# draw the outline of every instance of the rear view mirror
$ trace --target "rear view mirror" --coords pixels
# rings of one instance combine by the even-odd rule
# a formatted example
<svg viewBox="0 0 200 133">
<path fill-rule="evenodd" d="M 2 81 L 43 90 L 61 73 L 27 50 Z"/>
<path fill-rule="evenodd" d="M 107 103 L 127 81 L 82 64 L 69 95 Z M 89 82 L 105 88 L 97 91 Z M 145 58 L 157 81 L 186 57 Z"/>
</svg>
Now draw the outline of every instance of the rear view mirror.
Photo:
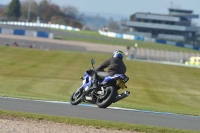
<svg viewBox="0 0 200 133">
<path fill-rule="evenodd" d="M 91 59 L 91 63 L 92 65 L 95 64 L 95 60 L 93 59 Z"/>
</svg>

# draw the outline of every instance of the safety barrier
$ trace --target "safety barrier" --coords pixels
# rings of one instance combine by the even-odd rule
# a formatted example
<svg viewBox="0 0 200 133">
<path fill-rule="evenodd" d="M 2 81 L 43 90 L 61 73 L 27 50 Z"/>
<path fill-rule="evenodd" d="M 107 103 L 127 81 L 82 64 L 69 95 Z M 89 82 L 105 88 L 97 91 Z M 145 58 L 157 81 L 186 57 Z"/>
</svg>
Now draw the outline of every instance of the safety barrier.
<svg viewBox="0 0 200 133">
<path fill-rule="evenodd" d="M 200 47 L 198 46 L 193 46 L 188 44 L 180 43 L 182 42 L 177 42 L 169 41 L 161 39 L 157 39 L 146 37 L 131 35 L 127 34 L 123 34 L 106 31 L 99 30 L 99 32 L 98 30 L 99 34 L 110 37 L 116 38 L 120 38 L 124 39 L 133 40 L 145 41 L 158 43 L 170 45 L 181 47 L 187 48 L 191 49 L 198 50 L 200 51 Z"/>
<path fill-rule="evenodd" d="M 11 25 L 27 26 L 32 27 L 38 27 L 51 28 L 60 29 L 67 30 L 80 31 L 80 29 L 69 26 L 61 25 L 57 24 L 53 24 L 41 23 L 25 22 L 16 22 L 12 21 L 10 22 L 0 22 L 0 24 Z"/>
<path fill-rule="evenodd" d="M 38 37 L 49 38 L 53 38 L 53 33 L 46 32 L 42 31 L 34 31 L 19 29 L 12 29 L 0 28 L 0 34 L 7 34 L 14 35 L 29 36 Z"/>
</svg>

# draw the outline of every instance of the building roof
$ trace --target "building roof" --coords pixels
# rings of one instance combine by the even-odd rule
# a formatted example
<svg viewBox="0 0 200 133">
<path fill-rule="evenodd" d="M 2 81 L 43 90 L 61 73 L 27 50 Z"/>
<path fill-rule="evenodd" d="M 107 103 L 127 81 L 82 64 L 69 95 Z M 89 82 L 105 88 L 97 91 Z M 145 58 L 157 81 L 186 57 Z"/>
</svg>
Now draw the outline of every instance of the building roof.
<svg viewBox="0 0 200 133">
<path fill-rule="evenodd" d="M 136 14 L 148 14 L 160 16 L 171 16 L 173 15 L 165 14 L 161 14 L 148 12 L 137 12 L 131 15 L 132 16 Z"/>
<path fill-rule="evenodd" d="M 174 8 L 168 8 L 169 11 L 173 11 L 182 12 L 189 13 L 193 13 L 193 10 L 182 9 Z"/>
<path fill-rule="evenodd" d="M 199 15 L 195 14 L 175 14 L 177 15 L 173 14 L 160 14 L 156 13 L 144 12 L 137 12 L 131 15 L 132 16 L 137 16 L 135 15 L 140 14 L 152 16 L 156 17 L 154 16 L 159 17 L 160 15 L 160 19 L 162 17 L 168 18 L 171 18 L 177 21 L 180 17 L 184 17 L 188 19 L 199 18 Z"/>
<path fill-rule="evenodd" d="M 134 15 L 131 15 L 137 18 L 147 19 L 158 20 L 170 21 L 179 22 L 180 21 L 180 17 L 173 16 L 171 15 L 166 15 L 158 14 L 152 13 L 154 14 L 150 13 L 143 13 L 139 12 L 135 13 Z"/>
</svg>

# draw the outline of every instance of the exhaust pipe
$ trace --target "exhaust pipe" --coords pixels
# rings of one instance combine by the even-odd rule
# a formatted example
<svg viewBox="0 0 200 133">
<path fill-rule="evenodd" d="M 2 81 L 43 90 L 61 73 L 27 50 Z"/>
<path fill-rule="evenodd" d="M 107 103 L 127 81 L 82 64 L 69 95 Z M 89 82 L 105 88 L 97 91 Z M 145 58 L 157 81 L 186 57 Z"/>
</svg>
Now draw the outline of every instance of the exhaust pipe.
<svg viewBox="0 0 200 133">
<path fill-rule="evenodd" d="M 113 103 L 117 102 L 117 101 L 121 100 L 130 95 L 130 92 L 128 91 L 126 91 L 122 93 L 117 96 Z"/>
</svg>

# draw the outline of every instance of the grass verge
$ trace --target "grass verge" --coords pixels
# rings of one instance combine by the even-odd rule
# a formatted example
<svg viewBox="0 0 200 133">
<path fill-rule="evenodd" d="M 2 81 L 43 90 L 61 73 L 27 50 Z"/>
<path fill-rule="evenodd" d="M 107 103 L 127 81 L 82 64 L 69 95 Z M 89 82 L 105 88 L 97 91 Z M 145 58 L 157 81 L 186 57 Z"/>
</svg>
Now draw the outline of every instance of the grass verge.
<svg viewBox="0 0 200 133">
<path fill-rule="evenodd" d="M 82 82 L 78 77 L 82 76 L 85 70 L 91 67 L 90 60 L 93 57 L 96 61 L 95 67 L 97 66 L 111 55 L 107 54 L 65 51 L 44 51 L 35 49 L 31 49 L 8 47 L 2 46 L 0 49 L 0 65 L 0 95 L 3 96 L 16 97 L 32 99 L 52 100 L 63 101 L 68 101 L 72 93 L 80 86 Z M 127 74 L 130 79 L 127 85 L 131 95 L 123 100 L 111 105 L 114 106 L 144 110 L 148 110 L 164 112 L 170 112 L 182 114 L 200 115 L 200 92 L 199 88 L 200 84 L 200 69 L 196 68 L 192 68 L 159 64 L 126 60 L 124 60 L 127 67 Z M 124 91 L 120 89 L 120 93 Z"/>
<path fill-rule="evenodd" d="M 8 111 L 0 110 L 0 118 L 4 118 L 9 117 L 21 119 L 22 118 L 35 120 L 42 121 L 50 121 L 58 123 L 72 124 L 75 125 L 92 126 L 96 128 L 103 128 L 117 130 L 124 130 L 133 131 L 144 132 L 168 133 L 199 133 L 198 131 L 184 130 L 167 128 L 151 126 L 147 126 L 136 124 L 132 124 L 117 122 L 105 121 L 101 120 L 87 119 L 83 119 L 68 117 L 63 117 L 47 115 L 35 114 L 33 114 L 21 112 Z"/>
</svg>

